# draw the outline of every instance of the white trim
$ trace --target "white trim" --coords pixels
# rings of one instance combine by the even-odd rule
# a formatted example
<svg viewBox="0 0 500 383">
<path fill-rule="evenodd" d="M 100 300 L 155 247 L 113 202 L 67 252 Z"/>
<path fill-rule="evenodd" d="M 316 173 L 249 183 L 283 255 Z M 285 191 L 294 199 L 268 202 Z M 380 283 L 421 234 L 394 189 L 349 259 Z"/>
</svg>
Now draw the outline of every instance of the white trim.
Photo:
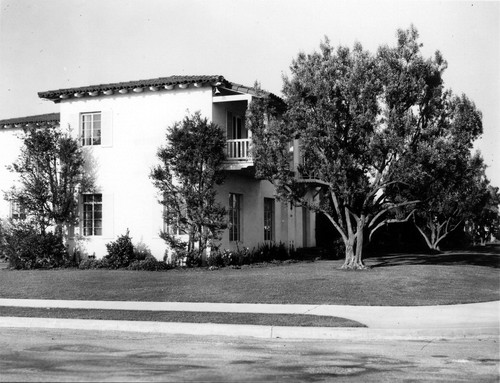
<svg viewBox="0 0 500 383">
<path fill-rule="evenodd" d="M 218 96 L 214 96 L 212 97 L 213 103 L 225 102 L 240 101 L 246 101 L 250 102 L 252 98 L 252 96 L 247 94 L 239 94 L 241 95 L 236 95 Z"/>
</svg>

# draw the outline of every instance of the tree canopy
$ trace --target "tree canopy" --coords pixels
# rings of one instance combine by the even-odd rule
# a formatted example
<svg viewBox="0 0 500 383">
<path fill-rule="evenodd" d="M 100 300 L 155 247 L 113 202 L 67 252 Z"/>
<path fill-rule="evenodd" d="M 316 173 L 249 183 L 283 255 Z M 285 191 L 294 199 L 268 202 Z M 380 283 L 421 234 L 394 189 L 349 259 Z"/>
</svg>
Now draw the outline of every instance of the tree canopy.
<svg viewBox="0 0 500 383">
<path fill-rule="evenodd" d="M 19 175 L 20 186 L 11 190 L 8 194 L 7 198 L 18 203 L 24 210 L 27 216 L 37 224 L 42 233 L 48 228 L 54 226 L 57 233 L 62 235 L 64 228 L 76 224 L 78 220 L 78 195 L 92 187 L 92 180 L 84 171 L 84 156 L 77 139 L 73 138 L 69 132 L 62 132 L 59 127 L 48 126 L 46 127 L 30 127 L 26 128 L 22 137 L 23 143 L 20 156 L 10 169 Z"/>
<path fill-rule="evenodd" d="M 452 135 L 457 146 L 464 150 L 470 148 L 472 140 L 481 133 L 481 115 L 466 97 L 456 97 L 444 89 L 442 74 L 448 65 L 439 52 L 427 59 L 422 56 L 416 28 L 397 31 L 397 44 L 393 47 L 381 46 L 374 55 L 357 44 L 351 49 L 341 46 L 335 49 L 326 38 L 320 45 L 319 51 L 309 54 L 300 53 L 290 66 L 290 77 L 284 77 L 283 91 L 288 109 L 281 118 L 264 100 L 256 100 L 250 107 L 248 118 L 253 134 L 258 175 L 275 182 L 281 196 L 325 215 L 341 236 L 346 250 L 344 268 L 363 268 L 362 253 L 365 232 L 369 237 L 379 228 L 388 223 L 409 220 L 422 196 L 397 192 L 408 180 L 407 175 L 420 166 L 416 161 L 434 141 Z M 295 170 L 289 167 L 289 141 L 296 138 L 300 146 L 300 162 Z"/>
<path fill-rule="evenodd" d="M 161 163 L 153 168 L 151 175 L 154 184 L 161 193 L 161 202 L 165 207 L 165 220 L 170 230 L 164 231 L 159 235 L 181 256 L 188 256 L 199 262 L 206 248 L 215 244 L 226 225 L 226 209 L 216 202 L 216 193 L 215 186 L 222 183 L 224 179 L 224 174 L 222 165 L 225 158 L 225 138 L 222 129 L 202 116 L 197 112 L 192 115 L 187 115 L 182 121 L 174 123 L 167 132 L 165 146 L 159 148 L 157 156 Z M 187 235 L 188 241 L 182 241 L 180 235 Z"/>
</svg>

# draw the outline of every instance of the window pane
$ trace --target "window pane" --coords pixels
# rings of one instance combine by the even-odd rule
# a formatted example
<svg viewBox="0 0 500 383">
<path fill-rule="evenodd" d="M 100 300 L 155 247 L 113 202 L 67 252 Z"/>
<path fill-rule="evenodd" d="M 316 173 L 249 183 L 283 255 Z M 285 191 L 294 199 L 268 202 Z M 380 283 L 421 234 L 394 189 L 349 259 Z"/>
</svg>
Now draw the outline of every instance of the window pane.
<svg viewBox="0 0 500 383">
<path fill-rule="evenodd" d="M 241 199 L 241 195 L 232 193 L 230 193 L 229 200 L 229 241 L 237 241 L 241 240 L 240 231 L 240 216 L 241 214 L 240 209 Z"/>
<path fill-rule="evenodd" d="M 264 240 L 274 240 L 274 199 L 268 198 L 264 198 Z"/>
<path fill-rule="evenodd" d="M 83 197 L 83 231 L 85 236 L 98 235 L 102 235 L 102 194 L 84 194 Z"/>
<path fill-rule="evenodd" d="M 96 113 L 88 113 L 82 114 L 81 119 L 82 145 L 101 145 L 101 112 Z"/>
</svg>

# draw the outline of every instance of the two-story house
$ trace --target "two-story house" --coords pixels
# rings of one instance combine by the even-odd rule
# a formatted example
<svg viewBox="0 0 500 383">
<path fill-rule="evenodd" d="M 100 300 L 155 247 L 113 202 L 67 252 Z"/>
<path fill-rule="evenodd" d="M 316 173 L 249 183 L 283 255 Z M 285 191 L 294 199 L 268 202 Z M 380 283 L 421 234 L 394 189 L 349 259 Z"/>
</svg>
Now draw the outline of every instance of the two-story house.
<svg viewBox="0 0 500 383">
<path fill-rule="evenodd" d="M 190 113 L 198 111 L 224 129 L 227 139 L 226 181 L 217 190 L 218 199 L 228 210 L 229 228 L 224 232 L 221 248 L 233 249 L 237 246 L 255 247 L 266 242 L 282 242 L 293 247 L 309 247 L 315 245 L 315 221 L 313 212 L 276 200 L 274 186 L 267 181 L 256 179 L 254 164 L 251 153 L 252 135 L 245 125 L 245 111 L 256 94 L 254 89 L 227 81 L 221 76 L 172 76 L 163 78 L 97 85 L 41 92 L 38 97 L 58 103 L 60 110 L 60 124 L 62 129 L 69 129 L 80 141 L 90 160 L 86 169 L 95 175 L 97 190 L 91 194 L 83 194 L 80 199 L 81 220 L 75 231 L 85 238 L 84 245 L 87 252 L 101 258 L 106 252 L 105 244 L 129 230 L 134 242 L 143 241 L 158 259 L 162 259 L 167 246 L 159 236 L 160 231 L 166 229 L 163 218 L 163 206 L 158 202 L 159 196 L 149 177 L 152 166 L 157 163 L 157 148 L 164 145 L 167 128 Z M 2 181 L 0 189 L 6 190 L 15 182 L 13 173 L 5 173 L 5 166 L 13 162 L 21 144 L 15 133 L 28 123 L 57 123 L 57 114 L 0 121 L 0 174 Z M 0 216 L 4 217 L 16 211 L 6 200 L 0 206 Z M 276 97 L 268 92 L 260 97 Z"/>
</svg>

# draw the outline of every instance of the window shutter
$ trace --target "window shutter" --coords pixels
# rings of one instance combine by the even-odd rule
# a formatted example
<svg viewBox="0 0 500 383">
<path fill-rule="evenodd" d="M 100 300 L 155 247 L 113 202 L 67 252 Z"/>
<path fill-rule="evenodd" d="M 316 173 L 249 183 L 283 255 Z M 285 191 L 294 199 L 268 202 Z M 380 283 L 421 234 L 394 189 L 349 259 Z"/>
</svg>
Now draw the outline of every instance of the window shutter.
<svg viewBox="0 0 500 383">
<path fill-rule="evenodd" d="M 101 111 L 101 147 L 112 147 L 113 141 L 113 121 L 112 110 L 106 111 Z"/>
<path fill-rule="evenodd" d="M 102 194 L 102 200 L 103 230 L 103 237 L 106 238 L 114 239 L 114 198 L 113 194 Z"/>
</svg>

